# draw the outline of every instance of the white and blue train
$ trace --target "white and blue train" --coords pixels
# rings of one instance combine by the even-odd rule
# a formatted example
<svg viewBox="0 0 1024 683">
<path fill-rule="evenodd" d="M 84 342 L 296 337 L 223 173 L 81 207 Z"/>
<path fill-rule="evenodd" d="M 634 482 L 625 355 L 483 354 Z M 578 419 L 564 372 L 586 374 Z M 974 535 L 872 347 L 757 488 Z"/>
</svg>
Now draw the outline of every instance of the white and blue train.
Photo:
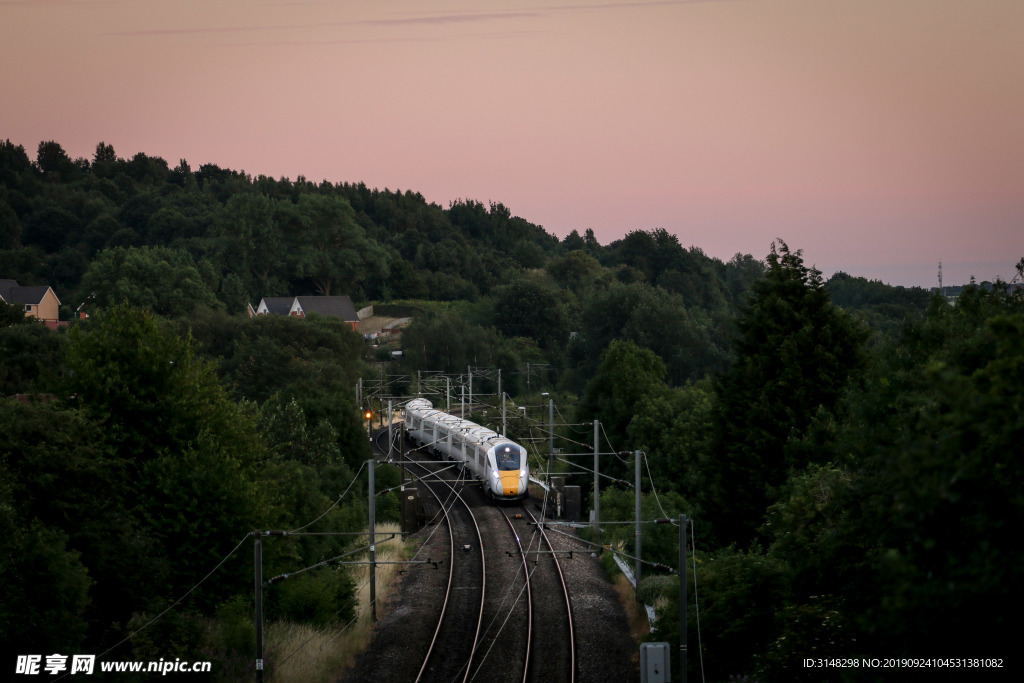
<svg viewBox="0 0 1024 683">
<path fill-rule="evenodd" d="M 413 399 L 406 404 L 404 412 L 405 430 L 409 438 L 418 445 L 459 463 L 483 483 L 484 490 L 495 500 L 515 500 L 525 498 L 528 491 L 529 473 L 526 449 L 513 441 L 471 421 L 434 409 L 430 401 L 423 399 Z"/>
</svg>

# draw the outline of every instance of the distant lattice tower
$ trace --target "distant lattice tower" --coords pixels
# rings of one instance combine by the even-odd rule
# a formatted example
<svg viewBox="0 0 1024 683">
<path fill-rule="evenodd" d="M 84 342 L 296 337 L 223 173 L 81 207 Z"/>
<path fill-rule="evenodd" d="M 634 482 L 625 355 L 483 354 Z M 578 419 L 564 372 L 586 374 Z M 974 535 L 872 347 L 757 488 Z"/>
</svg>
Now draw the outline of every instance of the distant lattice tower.
<svg viewBox="0 0 1024 683">
<path fill-rule="evenodd" d="M 1024 282 L 1024 257 L 1015 265 L 1017 273 L 1011 281 L 1011 283 Z"/>
<path fill-rule="evenodd" d="M 943 288 L 942 265 L 941 260 L 938 265 L 938 275 L 939 291 L 941 295 L 943 292 Z"/>
</svg>

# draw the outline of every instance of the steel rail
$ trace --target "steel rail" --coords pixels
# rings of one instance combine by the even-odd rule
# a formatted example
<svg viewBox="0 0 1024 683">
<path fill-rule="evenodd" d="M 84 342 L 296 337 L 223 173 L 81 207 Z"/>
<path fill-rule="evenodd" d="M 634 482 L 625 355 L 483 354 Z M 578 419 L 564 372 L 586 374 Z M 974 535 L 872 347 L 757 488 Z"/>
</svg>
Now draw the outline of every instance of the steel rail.
<svg viewBox="0 0 1024 683">
<path fill-rule="evenodd" d="M 446 521 L 449 532 L 450 546 L 449 577 L 440 616 L 429 647 L 415 681 L 418 683 L 422 680 L 441 633 L 450 600 L 455 569 L 455 544 L 453 526 L 450 519 L 450 510 L 457 502 L 462 504 L 472 522 L 477 536 L 481 565 L 480 600 L 476 627 L 469 656 L 462 669 L 464 673 L 462 679 L 463 683 L 467 681 L 472 670 L 472 663 L 478 649 L 484 611 L 486 591 L 486 561 L 483 551 L 483 541 L 478 522 L 469 505 L 450 481 L 440 478 L 436 483 L 443 483 L 449 488 L 454 498 L 452 505 L 446 508 L 440 496 L 430 485 L 426 487 L 438 501 L 440 512 Z M 410 458 L 406 463 L 420 467 L 426 471 L 435 472 Z"/>
<path fill-rule="evenodd" d="M 507 512 L 501 510 L 502 515 L 514 537 L 522 558 L 522 567 L 525 583 L 527 618 L 526 642 L 525 644 L 522 682 L 527 683 L 530 669 L 534 615 L 533 610 L 533 593 L 527 557 L 521 538 Z"/>
<path fill-rule="evenodd" d="M 524 511 L 536 525 L 544 542 L 552 552 L 551 557 L 555 564 L 561 585 L 566 608 L 568 631 L 568 638 L 570 650 L 570 662 L 569 683 L 575 683 L 577 666 L 576 661 L 575 634 L 572 609 L 569 592 L 561 565 L 558 559 L 558 555 L 546 533 L 543 524 L 538 524 L 535 516 L 524 507 Z"/>
<path fill-rule="evenodd" d="M 442 518 L 448 531 L 449 541 L 449 560 L 448 564 L 449 570 L 446 590 L 435 630 L 424 658 L 416 677 L 415 681 L 421 681 L 438 639 L 440 631 L 444 622 L 444 618 L 451 593 L 454 574 L 455 545 L 453 529 L 448 517 L 448 512 L 441 498 L 430 486 L 426 486 L 427 490 L 437 499 L 439 507 L 439 514 Z M 430 473 L 428 468 L 422 466 L 409 459 L 407 465 L 420 467 Z"/>
</svg>

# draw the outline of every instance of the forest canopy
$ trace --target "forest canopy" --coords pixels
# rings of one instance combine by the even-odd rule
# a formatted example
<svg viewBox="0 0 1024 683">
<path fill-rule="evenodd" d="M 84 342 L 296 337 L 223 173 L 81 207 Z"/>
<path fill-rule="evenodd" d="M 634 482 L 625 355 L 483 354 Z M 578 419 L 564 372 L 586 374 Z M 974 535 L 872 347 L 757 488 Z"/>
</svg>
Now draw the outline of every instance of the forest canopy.
<svg viewBox="0 0 1024 683">
<path fill-rule="evenodd" d="M 1019 446 L 1024 436 L 1024 296 L 1018 283 L 971 283 L 956 299 L 838 272 L 827 280 L 784 240 L 766 241 L 764 253 L 721 261 L 664 229 L 632 230 L 605 246 L 586 228 L 559 239 L 499 203 L 462 199 L 442 208 L 415 192 L 251 175 L 209 164 L 197 168 L 138 153 L 126 159 L 102 141 L 91 159 L 71 159 L 56 141 L 41 142 L 34 156 L 9 140 L 0 143 L 0 279 L 54 288 L 66 326 L 54 331 L 25 317 L 22 306 L 0 303 L 0 634 L 10 652 L 103 651 L 173 605 L 170 615 L 121 648 L 143 660 L 158 637 L 225 666 L 251 643 L 251 556 L 238 550 L 253 529 L 293 529 L 318 518 L 321 531 L 360 531 L 368 523 L 361 469 L 370 455 L 360 409 L 420 393 L 451 402 L 469 388 L 472 418 L 529 444 L 533 471 L 579 482 L 587 508 L 595 502 L 590 472 L 570 458 L 586 448 L 597 421 L 605 483 L 599 493 L 602 519 L 632 520 L 634 457 L 642 458 L 641 501 L 645 518 L 692 518 L 703 636 L 690 635 L 691 668 L 702 658 L 709 679 L 812 680 L 799 662 L 806 657 L 1005 656 L 1021 599 L 1023 499 Z M 355 592 L 349 572 L 331 567 L 276 586 L 269 618 L 326 626 L 351 617 Z M 263 296 L 340 295 L 408 321 L 399 333 L 368 339 L 333 317 L 247 316 Z M 679 561 L 678 530 L 668 525 L 644 531 L 642 596 L 658 601 L 657 640 L 678 638 L 678 588 L 665 571 Z M 286 572 L 350 550 L 349 542 L 322 535 L 268 545 L 265 572 Z M 579 533 L 630 554 L 637 540 L 626 525 Z M 397 518 L 397 499 L 390 493 L 376 505 L 382 519 Z M 692 589 L 687 614 L 697 617 Z"/>
</svg>

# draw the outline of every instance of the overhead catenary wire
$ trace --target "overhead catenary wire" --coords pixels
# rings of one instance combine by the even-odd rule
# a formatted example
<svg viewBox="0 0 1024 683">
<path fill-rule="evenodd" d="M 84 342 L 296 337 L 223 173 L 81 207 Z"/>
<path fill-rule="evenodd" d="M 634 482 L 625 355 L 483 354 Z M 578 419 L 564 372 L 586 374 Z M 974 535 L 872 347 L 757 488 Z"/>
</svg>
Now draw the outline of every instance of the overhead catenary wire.
<svg viewBox="0 0 1024 683">
<path fill-rule="evenodd" d="M 601 432 L 603 436 L 605 441 L 609 444 L 609 452 L 615 455 L 619 460 L 621 462 L 625 464 L 627 461 L 612 444 L 610 439 L 607 434 L 605 430 L 605 423 L 601 421 L 600 426 Z"/>
<path fill-rule="evenodd" d="M 694 599 L 698 641 L 698 652 L 699 656 L 702 682 L 705 680 L 705 673 L 703 659 L 703 652 L 700 622 L 700 609 L 697 586 L 696 544 L 694 526 L 692 518 L 689 522 L 691 538 L 691 546 L 694 551 L 690 554 L 693 567 L 692 571 L 694 590 Z"/>
<path fill-rule="evenodd" d="M 365 460 L 357 471 L 348 486 L 339 496 L 329 508 L 316 518 L 310 522 L 304 525 L 289 531 L 292 533 L 303 530 L 314 524 L 331 512 L 345 497 L 354 485 L 366 464 Z"/>
<path fill-rule="evenodd" d="M 351 620 L 326 642 L 321 644 L 317 651 L 304 661 L 299 667 L 286 681 L 291 681 L 302 672 L 317 659 L 322 651 L 344 633 L 359 618 L 358 614 Z M 291 652 L 284 657 L 278 665 L 279 666 L 306 647 L 311 640 L 318 634 L 314 633 L 304 642 Z M 416 561 L 422 551 L 429 545 L 428 541 L 438 529 L 436 525 L 428 535 L 426 540 L 419 547 L 413 557 L 411 564 L 417 563 Z M 449 497 L 441 502 L 442 508 L 449 504 L 447 509 L 454 505 L 454 501 L 452 497 L 456 495 L 453 488 Z M 369 578 L 361 584 L 361 586 L 352 595 L 357 595 L 362 588 L 369 584 Z M 298 572 L 292 572 L 289 576 L 311 569 L 319 565 L 314 565 Z M 409 475 L 421 481 L 422 477 L 410 471 Z M 352 598 L 342 609 L 346 608 L 350 605 L 356 602 L 356 598 Z M 348 553 L 346 555 L 361 551 L 366 551 L 365 547 L 359 550 Z M 329 560 L 319 564 L 321 565 L 331 561 Z M 418 563 L 425 563 L 424 560 Z"/>
<path fill-rule="evenodd" d="M 308 659 L 286 680 L 289 681 L 303 671 L 318 657 L 320 652 L 348 630 L 360 617 L 359 612 L 337 631 L 333 637 L 321 645 L 317 652 Z M 305 641 L 282 658 L 276 665 L 279 668 L 293 656 L 304 649 L 309 642 L 320 633 L 315 630 Z M 358 598 L 356 597 L 362 589 L 370 583 L 369 577 L 353 591 L 353 597 L 344 604 L 339 611 L 343 611 L 351 606 L 358 604 Z M 394 538 L 393 534 L 391 538 L 384 540 L 390 540 Z M 365 547 L 359 550 L 366 550 Z"/>
<path fill-rule="evenodd" d="M 656 502 L 661 513 L 664 517 L 668 517 L 660 501 L 655 485 L 655 481 L 650 471 L 649 462 L 646 451 L 638 451 L 642 454 L 644 463 L 651 486 L 651 490 L 654 495 Z"/>
<path fill-rule="evenodd" d="M 573 476 L 577 474 L 588 474 L 592 475 L 594 472 L 593 468 L 588 468 L 573 462 L 564 458 L 557 458 L 558 460 L 567 464 L 581 471 L 580 472 L 570 473 L 563 473 L 567 476 Z M 630 488 L 634 488 L 635 484 L 626 480 L 620 479 L 604 473 L 598 472 L 598 476 L 626 486 Z"/>
<path fill-rule="evenodd" d="M 164 610 L 140 627 L 106 650 L 96 656 L 97 661 L 102 658 L 159 620 L 188 597 L 224 565 L 227 561 L 242 545 L 248 538 L 252 536 L 252 532 L 245 535 L 217 564 L 217 565 L 193 586 Z M 55 680 L 61 680 L 71 675 L 70 671 Z"/>
</svg>

